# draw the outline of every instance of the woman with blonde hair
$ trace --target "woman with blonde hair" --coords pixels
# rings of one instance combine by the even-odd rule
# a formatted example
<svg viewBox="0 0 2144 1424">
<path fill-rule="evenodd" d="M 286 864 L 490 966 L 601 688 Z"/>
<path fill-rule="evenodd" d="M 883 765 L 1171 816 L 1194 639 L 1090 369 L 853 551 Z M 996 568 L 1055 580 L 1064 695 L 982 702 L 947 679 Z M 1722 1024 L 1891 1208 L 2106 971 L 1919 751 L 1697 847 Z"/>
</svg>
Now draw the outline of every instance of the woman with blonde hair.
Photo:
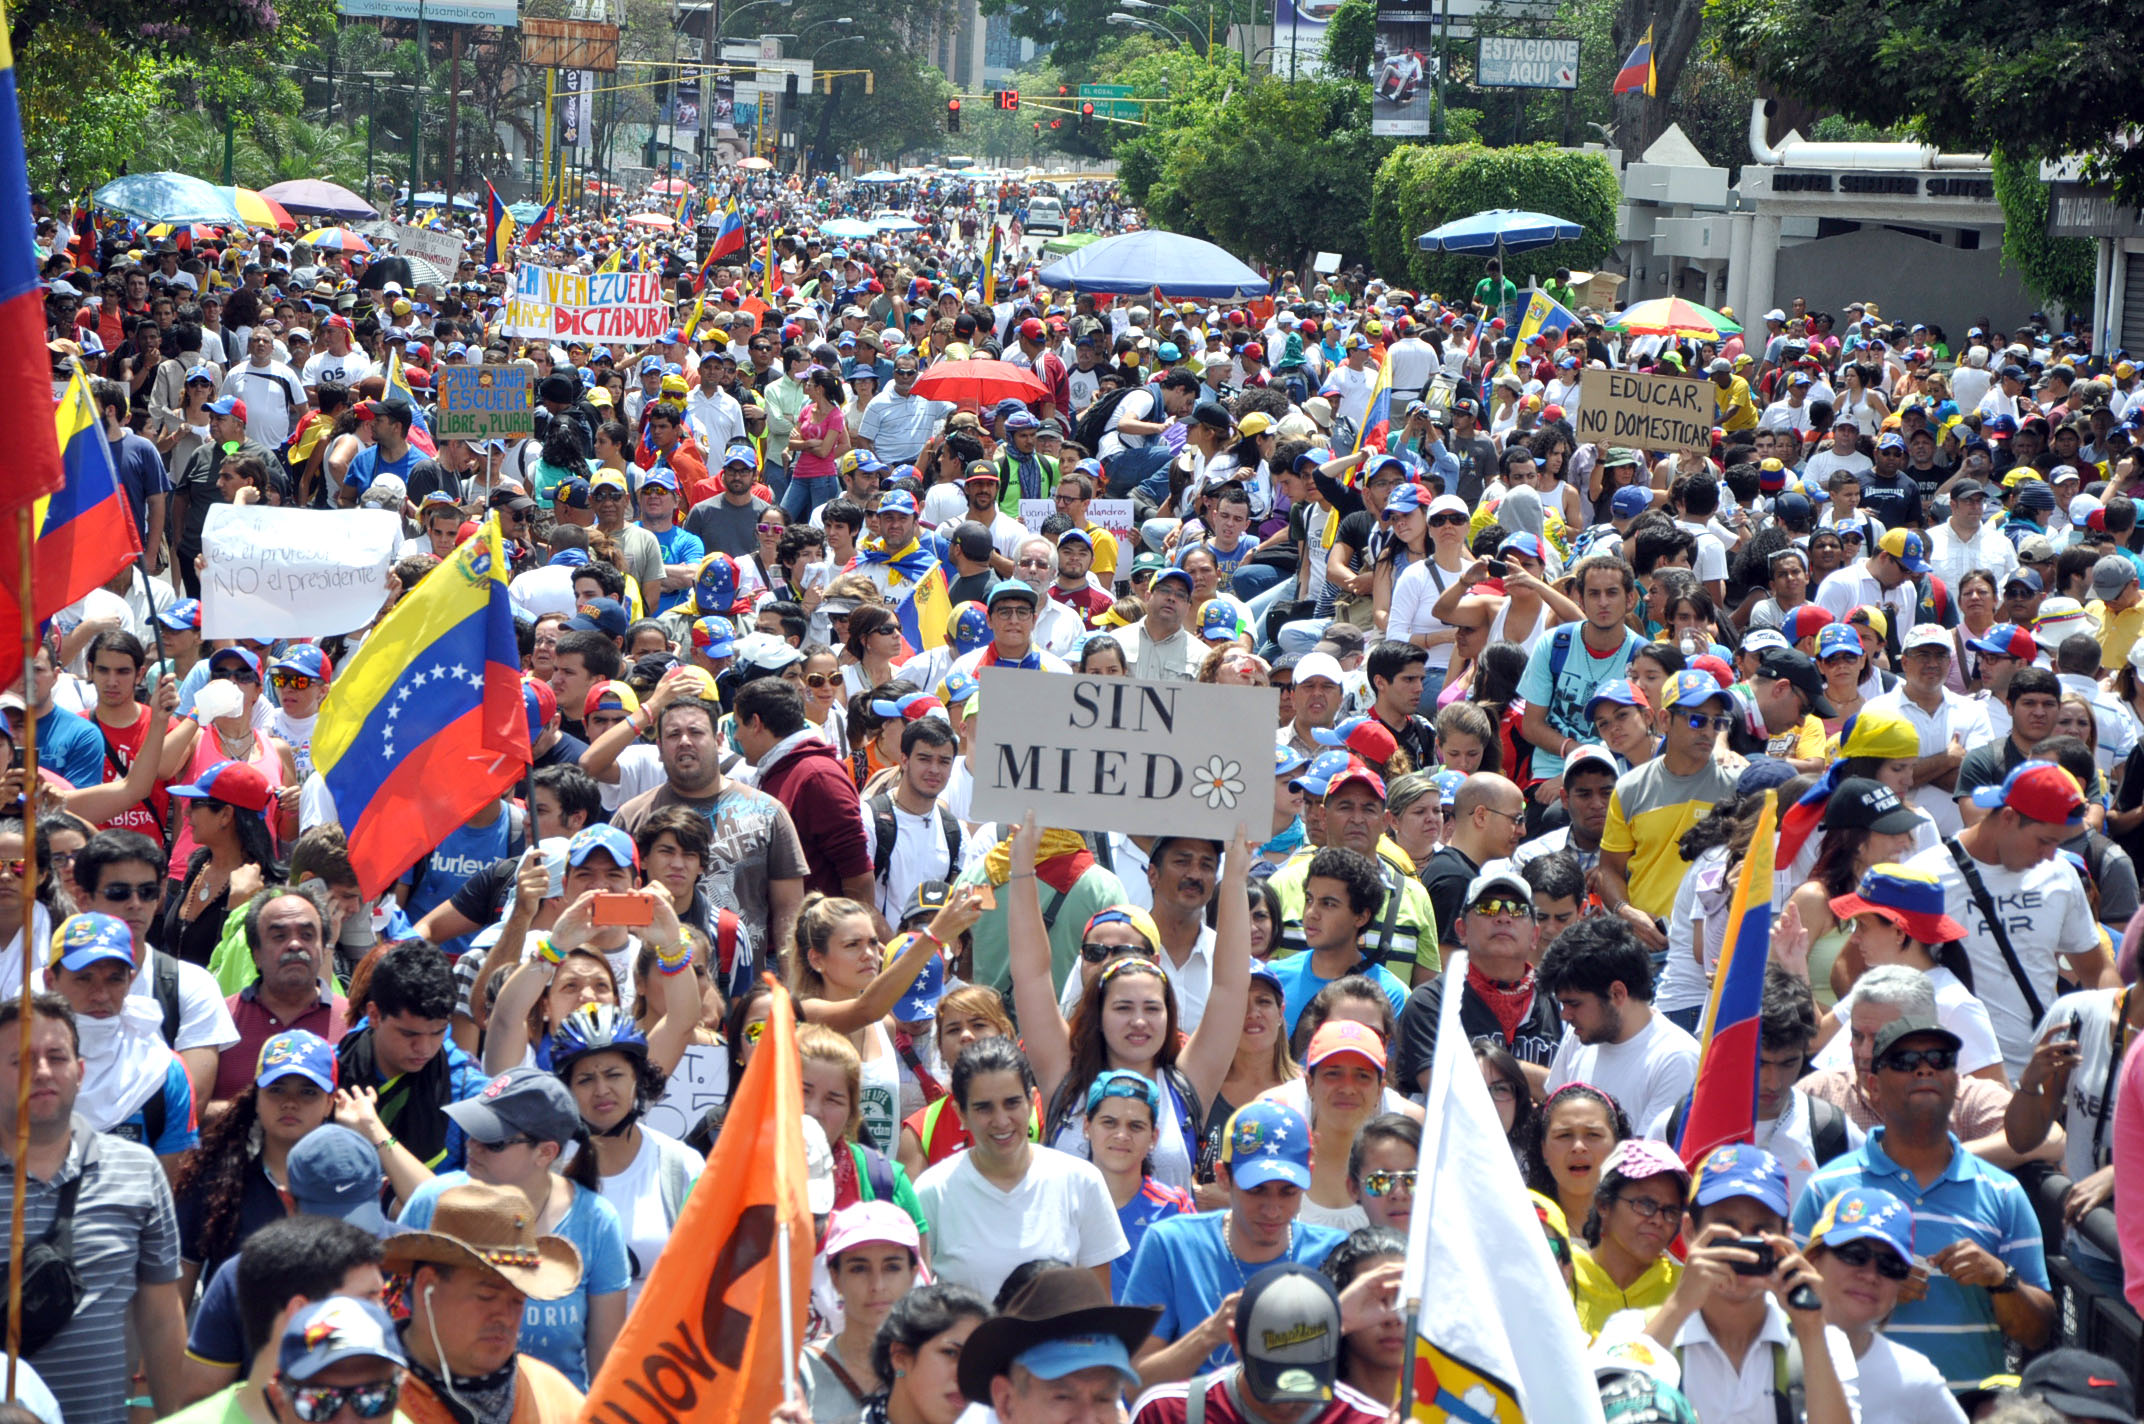
<svg viewBox="0 0 2144 1424">
<path fill-rule="evenodd" d="M 801 1023 L 797 1031 L 797 1047 L 800 1054 L 804 1113 L 820 1122 L 834 1155 L 835 1210 L 859 1201 L 889 1200 L 909 1214 L 922 1232 L 929 1230 L 907 1173 L 888 1156 L 858 1137 L 863 1125 L 863 1064 L 853 1044 L 843 1035 L 819 1024 Z"/>
<path fill-rule="evenodd" d="M 990 986 L 967 984 L 946 993 L 940 1000 L 935 1014 L 934 1045 L 939 1063 L 949 1071 L 967 1045 L 991 1036 L 1017 1038 L 1016 1030 L 1002 996 Z M 898 1159 L 913 1179 L 927 1168 L 968 1147 L 973 1140 L 949 1096 L 940 1096 L 902 1121 Z"/>
</svg>

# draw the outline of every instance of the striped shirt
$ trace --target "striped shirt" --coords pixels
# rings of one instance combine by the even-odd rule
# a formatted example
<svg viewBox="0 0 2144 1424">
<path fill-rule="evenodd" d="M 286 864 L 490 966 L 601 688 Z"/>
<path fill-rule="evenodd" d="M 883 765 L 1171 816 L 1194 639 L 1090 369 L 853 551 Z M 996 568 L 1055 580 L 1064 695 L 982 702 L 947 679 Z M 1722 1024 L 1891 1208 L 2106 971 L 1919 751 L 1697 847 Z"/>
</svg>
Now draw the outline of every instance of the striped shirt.
<svg viewBox="0 0 2144 1424">
<path fill-rule="evenodd" d="M 1602 852 L 1626 854 L 1628 899 L 1648 914 L 1664 920 L 1673 909 L 1676 890 L 1691 868 L 1680 852 L 1680 838 L 1719 802 L 1735 799 L 1735 776 L 1709 757 L 1695 774 L 1681 776 L 1671 773 L 1664 755 L 1621 775 L 1612 792 L 1609 816 L 1600 841 Z"/>
<path fill-rule="evenodd" d="M 1914 1175 L 1888 1157 L 1882 1148 L 1887 1129 L 1877 1126 L 1860 1149 L 1825 1166 L 1812 1177 L 1794 1207 L 1790 1225 L 1796 1242 L 1805 1244 L 1825 1205 L 1835 1196 L 1862 1186 L 1881 1188 L 1900 1197 L 1914 1212 L 1913 1248 L 1916 1258 L 1928 1259 L 1959 1239 L 1975 1243 L 2015 1269 L 2021 1282 L 2045 1290 L 2048 1284 L 2038 1220 L 2024 1190 L 2009 1173 L 1964 1150 L 1953 1134 L 1951 1162 L 1925 1190 Z M 1931 1267 L 1924 1300 L 1898 1304 L 1883 1334 L 1931 1359 L 1953 1389 L 1969 1387 L 2006 1368 L 2004 1339 L 1987 1288 L 1962 1286 Z"/>
<path fill-rule="evenodd" d="M 82 1301 L 72 1321 L 29 1359 L 59 1401 L 69 1424 L 125 1424 L 130 1380 L 126 1369 L 114 1367 L 127 1358 L 128 1312 L 139 1285 L 174 1283 L 179 1278 L 179 1242 L 172 1192 L 157 1158 L 145 1147 L 90 1130 L 87 1120 L 76 1114 L 69 1157 L 51 1182 L 30 1177 L 25 1212 L 25 1241 L 36 1242 L 48 1234 L 56 1214 L 60 1186 L 79 1174 L 83 1179 L 74 1214 L 72 1260 L 83 1281 Z M 12 1207 L 12 1173 L 0 1173 L 0 1213 Z"/>
</svg>

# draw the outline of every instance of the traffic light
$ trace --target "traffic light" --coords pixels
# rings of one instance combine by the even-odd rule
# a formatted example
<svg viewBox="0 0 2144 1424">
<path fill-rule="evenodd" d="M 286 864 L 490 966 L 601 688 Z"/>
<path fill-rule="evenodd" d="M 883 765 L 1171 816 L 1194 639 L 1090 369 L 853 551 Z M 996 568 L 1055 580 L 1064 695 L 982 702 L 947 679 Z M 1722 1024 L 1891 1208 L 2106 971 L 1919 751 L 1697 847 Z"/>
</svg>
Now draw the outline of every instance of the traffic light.
<svg viewBox="0 0 2144 1424">
<path fill-rule="evenodd" d="M 1080 107 L 1077 128 L 1080 132 L 1085 132 L 1089 123 L 1093 119 L 1095 112 L 1095 106 L 1090 100 L 1082 103 Z"/>
<path fill-rule="evenodd" d="M 1017 111 L 1021 102 L 1018 89 L 1003 89 L 993 91 L 994 105 L 998 110 Z"/>
<path fill-rule="evenodd" d="M 1049 127 L 1053 130 L 1058 130 L 1061 126 L 1061 119 L 1054 118 L 1049 121 Z"/>
<path fill-rule="evenodd" d="M 958 97 L 947 100 L 947 132 L 952 133 L 959 133 L 961 129 L 960 121 L 961 117 L 961 101 Z"/>
<path fill-rule="evenodd" d="M 799 94 L 799 77 L 793 72 L 786 76 L 785 92 L 787 99 L 793 101 L 797 99 Z"/>
<path fill-rule="evenodd" d="M 1057 86 L 1057 91 L 1060 98 L 1067 97 L 1069 93 L 1069 86 L 1061 83 Z"/>
</svg>

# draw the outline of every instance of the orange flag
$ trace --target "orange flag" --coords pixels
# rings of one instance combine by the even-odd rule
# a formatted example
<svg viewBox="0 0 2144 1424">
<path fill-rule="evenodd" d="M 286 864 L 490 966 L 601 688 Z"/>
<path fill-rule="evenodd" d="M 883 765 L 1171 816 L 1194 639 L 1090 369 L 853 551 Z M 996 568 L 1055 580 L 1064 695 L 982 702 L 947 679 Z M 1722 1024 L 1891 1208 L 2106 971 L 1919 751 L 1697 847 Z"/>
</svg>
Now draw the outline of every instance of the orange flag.
<svg viewBox="0 0 2144 1424">
<path fill-rule="evenodd" d="M 776 986 L 765 1040 L 731 1101 L 725 1124 L 671 1235 L 675 1248 L 663 1251 L 577 1416 L 583 1424 L 764 1424 L 783 1395 L 802 1338 L 816 1241 L 806 1194 L 800 1069 L 792 997 Z M 787 1241 L 789 1319 L 784 1327 L 781 1265 L 783 1236 Z"/>
</svg>

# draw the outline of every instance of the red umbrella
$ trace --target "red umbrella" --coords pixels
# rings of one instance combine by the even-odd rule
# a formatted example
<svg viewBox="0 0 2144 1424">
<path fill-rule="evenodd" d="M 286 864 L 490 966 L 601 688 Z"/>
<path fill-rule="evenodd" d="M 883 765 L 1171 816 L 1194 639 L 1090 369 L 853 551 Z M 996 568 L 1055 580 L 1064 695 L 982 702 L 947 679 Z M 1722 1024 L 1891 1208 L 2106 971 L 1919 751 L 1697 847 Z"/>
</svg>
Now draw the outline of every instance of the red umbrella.
<svg viewBox="0 0 2144 1424">
<path fill-rule="evenodd" d="M 932 365 L 918 378 L 913 391 L 929 399 L 948 401 L 971 407 L 995 404 L 1009 397 L 1025 403 L 1049 399 L 1049 388 L 1029 370 L 997 359 L 977 358 Z"/>
</svg>

